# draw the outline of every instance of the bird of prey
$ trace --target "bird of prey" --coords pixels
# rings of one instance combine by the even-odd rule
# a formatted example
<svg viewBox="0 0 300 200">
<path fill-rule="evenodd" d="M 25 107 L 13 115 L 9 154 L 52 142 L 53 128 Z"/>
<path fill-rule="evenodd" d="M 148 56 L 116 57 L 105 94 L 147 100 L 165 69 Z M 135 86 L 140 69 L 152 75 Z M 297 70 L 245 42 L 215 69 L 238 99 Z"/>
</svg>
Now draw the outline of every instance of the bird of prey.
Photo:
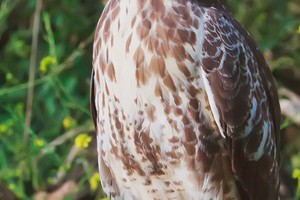
<svg viewBox="0 0 300 200">
<path fill-rule="evenodd" d="M 278 199 L 279 181 L 279 135 L 280 111 L 277 93 L 273 77 L 264 58 L 251 36 L 231 15 L 224 0 L 109 0 L 101 16 L 96 29 L 93 51 L 93 66 L 91 82 L 91 109 L 97 133 L 98 161 L 103 190 L 111 199 L 140 200 L 160 199 L 235 200 L 271 200 Z"/>
</svg>

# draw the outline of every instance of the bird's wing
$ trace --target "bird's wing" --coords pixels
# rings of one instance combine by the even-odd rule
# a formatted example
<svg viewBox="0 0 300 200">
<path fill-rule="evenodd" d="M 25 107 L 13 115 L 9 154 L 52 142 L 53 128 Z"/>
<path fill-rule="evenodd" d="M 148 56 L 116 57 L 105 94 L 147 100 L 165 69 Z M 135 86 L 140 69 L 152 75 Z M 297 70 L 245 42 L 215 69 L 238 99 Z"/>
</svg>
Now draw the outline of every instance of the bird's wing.
<svg viewBox="0 0 300 200">
<path fill-rule="evenodd" d="M 262 55 L 257 48 L 255 42 L 250 36 L 229 13 L 212 8 L 207 8 L 204 17 L 204 33 L 205 35 L 202 46 L 202 62 L 201 67 L 203 80 L 215 121 L 226 143 L 226 148 L 231 165 L 232 170 L 240 190 L 250 199 L 276 199 L 278 196 L 279 176 L 278 178 L 279 160 L 279 148 L 278 144 L 279 134 L 279 123 L 280 111 L 275 84 L 271 73 Z"/>
</svg>

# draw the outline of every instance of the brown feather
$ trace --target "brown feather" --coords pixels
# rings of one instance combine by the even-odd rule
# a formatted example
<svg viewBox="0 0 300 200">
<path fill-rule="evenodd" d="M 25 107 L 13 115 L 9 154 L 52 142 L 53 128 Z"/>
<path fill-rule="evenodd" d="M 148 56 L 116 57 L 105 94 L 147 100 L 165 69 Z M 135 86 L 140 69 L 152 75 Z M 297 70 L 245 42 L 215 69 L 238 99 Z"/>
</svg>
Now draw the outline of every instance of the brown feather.
<svg viewBox="0 0 300 200">
<path fill-rule="evenodd" d="M 214 41 L 208 39 L 204 41 L 203 50 L 211 56 L 204 57 L 202 65 L 203 69 L 207 74 L 208 79 L 214 95 L 214 100 L 220 116 L 220 123 L 226 137 L 227 143 L 226 150 L 228 151 L 233 173 L 237 179 L 237 183 L 241 196 L 246 199 L 275 199 L 278 197 L 279 183 L 278 171 L 279 167 L 279 122 L 280 111 L 275 83 L 267 64 L 252 38 L 228 12 L 220 12 L 214 9 L 206 11 L 211 18 L 206 23 L 206 29 L 215 28 L 217 35 Z M 263 145 L 263 153 L 257 161 L 251 159 L 251 154 L 259 151 L 260 145 Z M 251 98 L 255 98 L 257 106 L 253 119 L 251 121 L 251 110 L 255 106 L 252 102 Z M 221 54 L 215 53 L 220 49 L 222 43 L 225 49 Z M 245 135 L 247 125 L 251 128 L 250 133 Z M 267 123 L 271 126 L 266 132 L 263 132 Z M 265 133 L 267 138 L 265 143 L 263 143 Z M 259 86 L 253 86 L 257 80 Z M 271 167 L 275 164 L 275 168 Z"/>
</svg>

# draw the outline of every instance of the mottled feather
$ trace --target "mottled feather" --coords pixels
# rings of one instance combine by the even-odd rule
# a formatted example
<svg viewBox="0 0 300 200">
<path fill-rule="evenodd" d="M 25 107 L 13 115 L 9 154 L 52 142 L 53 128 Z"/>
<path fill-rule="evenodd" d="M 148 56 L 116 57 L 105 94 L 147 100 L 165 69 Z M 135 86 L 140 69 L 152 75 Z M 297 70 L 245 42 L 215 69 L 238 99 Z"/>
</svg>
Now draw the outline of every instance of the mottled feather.
<svg viewBox="0 0 300 200">
<path fill-rule="evenodd" d="M 278 174 L 279 164 L 279 122 L 280 112 L 274 80 L 263 57 L 252 38 L 229 13 L 225 1 L 183 0 L 109 0 L 100 18 L 95 35 L 91 89 L 91 107 L 93 119 L 97 130 L 99 165 L 103 189 L 110 198 L 119 199 L 277 199 L 279 180 Z"/>
</svg>

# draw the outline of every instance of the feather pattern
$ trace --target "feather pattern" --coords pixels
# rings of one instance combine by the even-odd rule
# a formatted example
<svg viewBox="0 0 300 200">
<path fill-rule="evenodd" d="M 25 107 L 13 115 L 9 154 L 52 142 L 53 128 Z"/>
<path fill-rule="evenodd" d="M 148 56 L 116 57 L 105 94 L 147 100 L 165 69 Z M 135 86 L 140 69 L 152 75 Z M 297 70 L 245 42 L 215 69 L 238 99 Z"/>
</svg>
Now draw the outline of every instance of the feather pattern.
<svg viewBox="0 0 300 200">
<path fill-rule="evenodd" d="M 227 142 L 226 150 L 228 150 L 232 169 L 237 180 L 250 199 L 274 199 L 278 198 L 279 177 L 278 178 L 279 160 L 278 144 L 279 136 L 279 120 L 280 112 L 276 90 L 274 81 L 266 63 L 249 34 L 226 12 L 218 12 L 218 10 L 210 9 L 204 14 L 205 22 L 205 39 L 203 43 L 203 57 L 202 61 L 203 77 L 206 81 L 205 88 L 213 94 L 209 98 L 211 107 L 216 107 L 214 115 L 216 122 L 219 126 L 219 130 L 224 135 Z"/>
<path fill-rule="evenodd" d="M 264 59 L 249 35 L 230 15 L 223 1 L 183 0 L 110 0 L 106 6 L 98 23 L 95 35 L 91 84 L 91 107 L 92 115 L 97 131 L 99 167 L 103 189 L 110 198 L 117 199 L 277 199 L 279 180 L 278 174 L 279 156 L 278 150 L 279 118 L 280 114 L 276 90 L 273 78 Z"/>
</svg>

